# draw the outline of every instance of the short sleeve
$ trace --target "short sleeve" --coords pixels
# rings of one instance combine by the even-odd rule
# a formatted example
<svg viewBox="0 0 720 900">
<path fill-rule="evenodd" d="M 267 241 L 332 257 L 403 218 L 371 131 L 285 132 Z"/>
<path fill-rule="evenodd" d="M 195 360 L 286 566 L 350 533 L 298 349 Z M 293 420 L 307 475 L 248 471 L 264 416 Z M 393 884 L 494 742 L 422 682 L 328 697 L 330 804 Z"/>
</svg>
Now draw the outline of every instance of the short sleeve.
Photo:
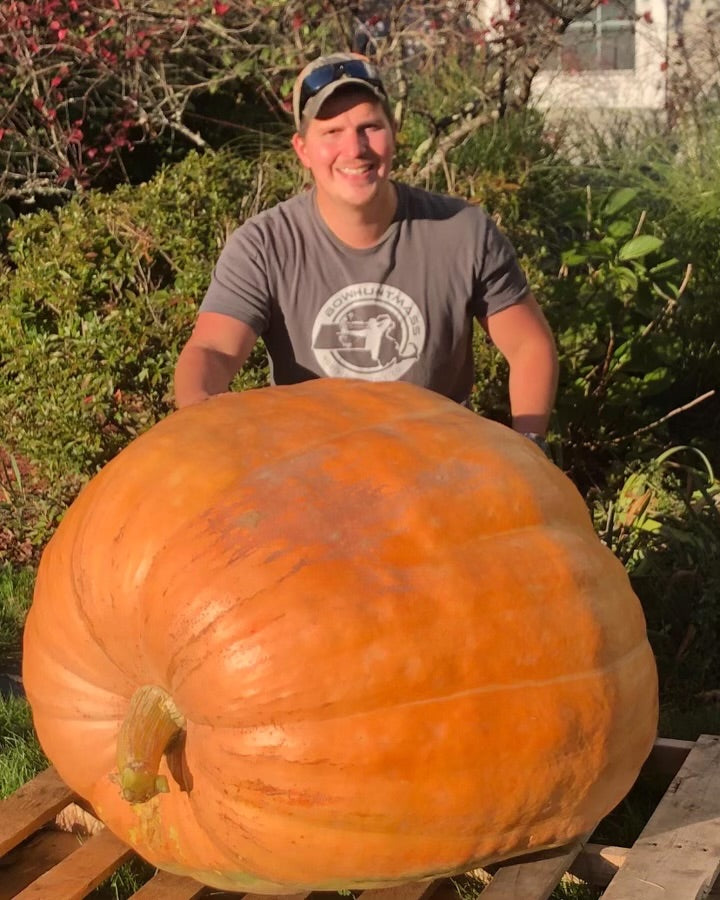
<svg viewBox="0 0 720 900">
<path fill-rule="evenodd" d="M 247 222 L 231 234 L 216 263 L 208 289 L 200 307 L 200 312 L 213 312 L 228 315 L 249 325 L 258 335 L 262 335 L 268 328 L 270 316 L 271 298 L 267 274 L 267 257 L 264 251 L 262 232 L 251 222 Z"/>
<path fill-rule="evenodd" d="M 518 302 L 528 293 L 529 288 L 526 276 L 517 259 L 515 251 L 510 241 L 500 230 L 492 219 L 488 216 L 484 233 L 483 245 L 480 257 L 473 299 L 472 313 L 479 318 L 484 318 Z"/>
</svg>

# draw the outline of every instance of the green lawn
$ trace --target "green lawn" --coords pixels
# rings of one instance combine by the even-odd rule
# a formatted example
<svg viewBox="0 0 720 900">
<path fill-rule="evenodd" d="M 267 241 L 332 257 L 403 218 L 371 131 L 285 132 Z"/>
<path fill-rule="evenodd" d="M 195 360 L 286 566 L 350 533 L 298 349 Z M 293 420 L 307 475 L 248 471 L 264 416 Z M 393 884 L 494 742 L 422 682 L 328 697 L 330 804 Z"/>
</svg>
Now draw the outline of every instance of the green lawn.
<svg viewBox="0 0 720 900">
<path fill-rule="evenodd" d="M 14 568 L 6 564 L 0 567 L 0 798 L 9 795 L 47 765 L 47 761 L 38 744 L 34 734 L 29 706 L 19 692 L 20 657 L 23 622 L 31 601 L 34 572 L 32 568 Z"/>
</svg>

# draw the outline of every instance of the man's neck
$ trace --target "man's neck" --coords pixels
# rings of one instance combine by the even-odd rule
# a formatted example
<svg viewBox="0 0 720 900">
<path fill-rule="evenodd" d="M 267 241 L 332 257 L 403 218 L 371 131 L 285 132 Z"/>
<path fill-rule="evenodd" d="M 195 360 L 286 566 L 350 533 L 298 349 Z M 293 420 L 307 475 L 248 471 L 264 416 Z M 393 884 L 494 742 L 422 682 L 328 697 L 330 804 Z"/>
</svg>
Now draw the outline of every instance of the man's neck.
<svg viewBox="0 0 720 900">
<path fill-rule="evenodd" d="M 388 181 L 386 188 L 376 199 L 372 206 L 359 208 L 344 206 L 340 207 L 329 202 L 318 193 L 317 198 L 318 209 L 326 225 L 342 242 L 355 249 L 366 249 L 378 244 L 394 219 L 398 203 L 396 186 Z"/>
</svg>

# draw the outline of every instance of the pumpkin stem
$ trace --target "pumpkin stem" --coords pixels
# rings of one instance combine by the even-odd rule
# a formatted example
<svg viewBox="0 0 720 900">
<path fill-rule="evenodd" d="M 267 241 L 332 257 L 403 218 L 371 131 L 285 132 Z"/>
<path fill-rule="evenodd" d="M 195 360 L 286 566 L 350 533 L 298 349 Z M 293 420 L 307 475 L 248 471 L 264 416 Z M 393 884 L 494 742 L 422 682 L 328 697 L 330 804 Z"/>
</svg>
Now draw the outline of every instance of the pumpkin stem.
<svg viewBox="0 0 720 900">
<path fill-rule="evenodd" d="M 119 732 L 116 758 L 119 771 L 119 782 L 123 798 L 130 803 L 143 803 L 160 793 L 169 793 L 167 778 L 157 774 L 161 759 L 167 748 L 185 727 L 185 720 L 166 691 L 156 685 L 145 685 L 137 690 L 131 699 L 128 712 Z"/>
</svg>

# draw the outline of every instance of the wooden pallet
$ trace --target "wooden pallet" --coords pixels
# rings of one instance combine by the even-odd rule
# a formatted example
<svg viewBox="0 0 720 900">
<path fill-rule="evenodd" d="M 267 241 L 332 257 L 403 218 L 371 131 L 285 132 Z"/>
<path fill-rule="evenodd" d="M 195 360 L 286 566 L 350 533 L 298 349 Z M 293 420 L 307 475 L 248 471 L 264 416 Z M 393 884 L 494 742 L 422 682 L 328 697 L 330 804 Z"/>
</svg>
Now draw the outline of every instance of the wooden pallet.
<svg viewBox="0 0 720 900">
<path fill-rule="evenodd" d="M 580 879 L 605 888 L 602 900 L 697 900 L 720 897 L 720 878 L 714 887 L 720 869 L 720 736 L 703 735 L 695 742 L 658 739 L 644 769 L 666 777 L 670 785 L 632 848 L 602 846 L 584 841 L 550 852 L 527 856 L 471 874 L 484 900 L 547 900 L 563 878 Z M 0 804 L 0 900 L 74 900 L 85 897 L 133 854 L 130 848 L 105 829 L 86 839 L 47 828 L 58 812 L 77 799 L 51 767 Z M 133 895 L 136 900 L 190 900 L 194 898 L 236 898 L 240 895 L 208 889 L 190 879 L 159 872 Z M 362 900 L 443 900 L 458 900 L 457 888 L 446 878 L 361 893 Z M 313 894 L 313 900 L 337 900 L 338 894 Z M 300 900 L 311 895 L 301 893 L 286 900 Z M 246 900 L 263 900 L 258 896 L 245 894 Z"/>
</svg>

